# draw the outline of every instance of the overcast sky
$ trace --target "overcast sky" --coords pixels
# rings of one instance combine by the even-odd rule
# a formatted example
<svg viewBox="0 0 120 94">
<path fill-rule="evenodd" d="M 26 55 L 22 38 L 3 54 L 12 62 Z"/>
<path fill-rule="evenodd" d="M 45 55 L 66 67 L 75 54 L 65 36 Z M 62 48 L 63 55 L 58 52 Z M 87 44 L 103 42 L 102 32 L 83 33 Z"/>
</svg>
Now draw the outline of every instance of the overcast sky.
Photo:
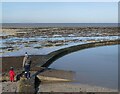
<svg viewBox="0 0 120 94">
<path fill-rule="evenodd" d="M 56 2 L 36 2 L 8 2 L 6 3 L 2 3 L 2 19 L 3 23 L 117 23 L 118 21 L 118 3 L 116 2 L 78 2 L 80 3 L 76 2 Z"/>
</svg>

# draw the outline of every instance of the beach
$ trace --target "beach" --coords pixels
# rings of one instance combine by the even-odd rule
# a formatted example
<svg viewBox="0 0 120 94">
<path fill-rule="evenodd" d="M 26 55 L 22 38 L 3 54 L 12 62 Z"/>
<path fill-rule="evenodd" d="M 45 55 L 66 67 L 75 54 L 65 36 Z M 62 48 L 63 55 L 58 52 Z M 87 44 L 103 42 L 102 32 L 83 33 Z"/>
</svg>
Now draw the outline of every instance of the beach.
<svg viewBox="0 0 120 94">
<path fill-rule="evenodd" d="M 50 69 L 48 68 L 47 70 L 42 73 L 39 74 L 38 77 L 41 81 L 39 88 L 40 89 L 39 92 L 68 92 L 70 91 L 71 92 L 97 92 L 101 91 L 106 92 L 115 92 L 118 90 L 108 88 L 100 87 L 92 85 L 91 87 L 91 85 L 81 84 L 82 83 L 76 84 L 75 85 L 74 80 L 75 73 L 71 71 L 62 70 Z M 8 72 L 10 67 L 13 66 L 17 75 L 19 73 L 22 71 L 22 64 L 23 56 L 16 56 L 12 57 L 2 57 L 2 62 L 3 66 L 2 69 L 4 78 L 6 76 L 8 76 Z M 31 55 L 32 65 L 31 71 L 34 75 L 35 72 L 40 70 L 40 67 L 36 65 L 40 64 L 39 65 L 43 63 L 44 60 L 48 60 L 49 57 L 48 57 L 44 55 Z M 9 84 L 8 88 L 10 85 L 9 81 L 8 77 L 6 81 L 7 81 L 9 82 L 3 82 L 3 84 L 5 84 L 6 87 L 6 84 Z M 48 88 L 50 89 L 47 89 L 49 91 L 46 91 L 46 86 Z M 16 89 L 11 89 L 14 90 Z M 71 83 L 72 81 L 73 83 Z M 58 52 L 59 54 L 59 51 Z M 54 54 L 53 55 L 54 57 Z M 6 62 L 8 63 L 5 63 Z"/>
<path fill-rule="evenodd" d="M 9 70 L 11 66 L 15 68 L 14 69 L 16 73 L 16 75 L 22 72 L 23 70 L 22 65 L 24 54 L 27 50 L 30 56 L 32 61 L 31 74 L 33 74 L 40 70 L 41 68 L 40 66 L 44 64 L 50 58 L 55 55 L 57 56 L 56 52 L 60 55 L 61 55 L 62 51 L 64 56 L 64 49 L 65 48 L 77 45 L 81 45 L 84 44 L 97 42 L 108 41 L 110 40 L 113 41 L 118 39 L 118 34 L 117 27 L 56 27 L 52 27 L 32 28 L 15 28 L 3 28 L 3 33 L 1 37 L 3 38 L 2 43 L 3 41 L 3 45 L 1 45 L 2 52 L 0 53 L 3 54 L 0 58 L 2 61 L 0 62 L 2 65 L 2 69 L 1 73 L 3 78 L 0 78 L 0 82 L 1 81 L 3 85 L 2 89 L 4 89 L 3 92 L 11 92 L 9 91 L 16 92 L 17 90 L 17 82 L 13 83 L 15 87 L 12 87 L 11 82 L 9 82 L 8 73 Z M 75 72 L 73 71 L 60 70 L 52 68 L 48 68 L 48 69 L 41 73 L 37 75 L 37 76 L 41 82 L 38 88 L 39 88 L 38 92 L 115 92 L 118 90 L 114 89 L 106 88 L 93 85 L 78 83 L 74 80 L 75 74 Z M 68 50 L 66 49 L 65 53 L 69 53 Z M 77 47 L 73 49 L 79 48 L 79 46 Z M 54 60 L 56 58 L 52 58 L 54 62 Z M 82 48 L 86 47 L 88 46 L 82 46 L 84 47 Z M 61 50 L 59 49 L 63 49 L 63 50 Z M 72 32 L 75 31 L 74 33 Z"/>
<path fill-rule="evenodd" d="M 15 93 L 38 94 L 47 94 L 45 93 L 54 94 L 104 94 L 118 94 L 119 84 L 118 59 L 118 46 L 120 46 L 119 35 L 120 34 L 119 29 L 120 28 L 118 20 L 118 2 L 72 2 L 67 0 L 64 2 L 28 2 L 13 2 L 1 3 L 1 15 L 0 16 L 2 19 L 0 31 L 0 89 L 0 93 Z"/>
</svg>

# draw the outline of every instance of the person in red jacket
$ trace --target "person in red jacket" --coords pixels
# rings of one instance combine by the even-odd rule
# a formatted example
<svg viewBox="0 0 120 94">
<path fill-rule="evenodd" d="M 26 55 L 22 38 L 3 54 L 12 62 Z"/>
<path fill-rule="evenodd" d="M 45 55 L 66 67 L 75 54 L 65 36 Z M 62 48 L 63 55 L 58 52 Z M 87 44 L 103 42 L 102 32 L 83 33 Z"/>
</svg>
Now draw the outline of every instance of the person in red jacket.
<svg viewBox="0 0 120 94">
<path fill-rule="evenodd" d="M 15 73 L 13 67 L 11 67 L 9 73 L 11 83 L 12 82 L 14 82 Z"/>
</svg>

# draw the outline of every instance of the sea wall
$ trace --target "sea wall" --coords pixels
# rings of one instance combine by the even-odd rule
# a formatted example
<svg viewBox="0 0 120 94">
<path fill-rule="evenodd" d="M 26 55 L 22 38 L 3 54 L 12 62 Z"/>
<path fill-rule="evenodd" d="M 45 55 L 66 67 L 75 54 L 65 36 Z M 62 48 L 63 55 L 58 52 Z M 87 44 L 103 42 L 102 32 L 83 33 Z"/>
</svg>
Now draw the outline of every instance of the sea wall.
<svg viewBox="0 0 120 94">
<path fill-rule="evenodd" d="M 76 51 L 90 48 L 102 46 L 112 45 L 116 45 L 120 44 L 120 41 L 118 40 L 112 40 L 108 41 L 103 41 L 90 43 L 84 44 L 80 45 L 82 44 L 75 46 L 73 46 L 66 48 L 61 49 L 53 52 L 47 55 L 48 59 L 48 61 L 47 59 L 45 63 L 42 63 L 44 64 L 40 66 L 45 67 L 47 67 L 52 63 L 59 58 L 61 58 L 63 56 Z"/>
</svg>

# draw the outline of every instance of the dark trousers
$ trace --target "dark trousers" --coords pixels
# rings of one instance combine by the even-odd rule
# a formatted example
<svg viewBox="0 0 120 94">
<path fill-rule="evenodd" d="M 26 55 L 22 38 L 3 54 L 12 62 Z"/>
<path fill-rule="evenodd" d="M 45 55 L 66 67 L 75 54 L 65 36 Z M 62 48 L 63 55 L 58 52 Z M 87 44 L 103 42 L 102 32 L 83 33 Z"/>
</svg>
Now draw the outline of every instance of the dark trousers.
<svg viewBox="0 0 120 94">
<path fill-rule="evenodd" d="M 30 65 L 25 65 L 25 74 L 26 78 L 30 78 Z"/>
</svg>

